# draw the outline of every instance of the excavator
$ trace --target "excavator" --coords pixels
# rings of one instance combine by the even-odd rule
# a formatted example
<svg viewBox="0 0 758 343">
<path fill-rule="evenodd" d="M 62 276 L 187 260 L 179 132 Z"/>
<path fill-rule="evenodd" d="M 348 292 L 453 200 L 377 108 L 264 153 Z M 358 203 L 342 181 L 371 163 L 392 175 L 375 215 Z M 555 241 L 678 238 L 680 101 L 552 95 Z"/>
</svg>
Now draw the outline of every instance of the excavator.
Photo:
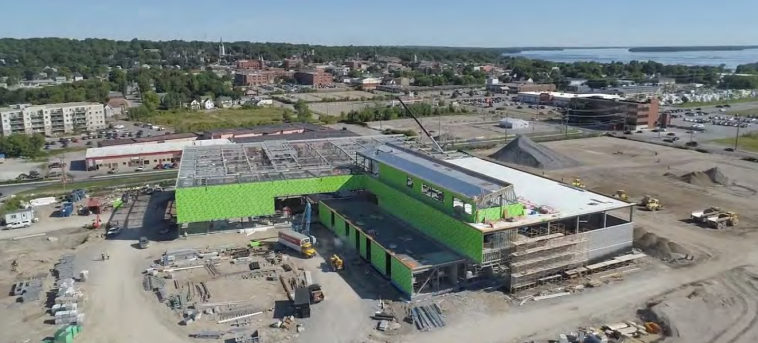
<svg viewBox="0 0 758 343">
<path fill-rule="evenodd" d="M 332 267 L 334 271 L 340 271 L 344 269 L 344 261 L 339 256 L 335 254 L 330 258 L 330 262 Z"/>
<path fill-rule="evenodd" d="M 578 178 L 576 180 L 575 178 L 571 185 L 574 187 L 581 188 L 585 188 L 585 184 Z"/>
<path fill-rule="evenodd" d="M 651 211 L 658 211 L 663 209 L 664 208 L 659 199 L 653 197 L 649 195 L 645 195 L 641 201 L 640 206 L 644 207 L 646 210 Z"/>
<path fill-rule="evenodd" d="M 625 190 L 617 190 L 615 194 L 613 195 L 615 199 L 616 198 L 624 201 L 628 201 L 628 195 Z"/>
</svg>

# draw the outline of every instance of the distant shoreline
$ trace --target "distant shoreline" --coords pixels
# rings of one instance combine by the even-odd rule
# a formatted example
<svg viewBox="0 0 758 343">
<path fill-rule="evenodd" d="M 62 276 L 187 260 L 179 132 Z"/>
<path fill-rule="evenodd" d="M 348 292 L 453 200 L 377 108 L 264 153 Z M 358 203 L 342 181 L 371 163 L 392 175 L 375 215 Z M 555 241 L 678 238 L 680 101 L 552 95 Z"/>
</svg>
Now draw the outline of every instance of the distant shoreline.
<svg viewBox="0 0 758 343">
<path fill-rule="evenodd" d="M 628 49 L 629 52 L 687 52 L 710 51 L 739 51 L 753 49 L 758 49 L 758 46 L 682 46 L 678 47 L 670 46 L 661 46 L 659 47 L 636 47 Z"/>
<path fill-rule="evenodd" d="M 710 51 L 740 51 L 754 49 L 758 49 L 758 45 L 753 45 L 749 46 L 662 46 L 640 47 L 566 47 L 522 47 L 502 48 L 503 54 L 516 54 L 528 52 L 543 51 L 555 51 L 578 50 L 594 50 L 617 49 L 628 49 L 628 51 L 633 53 L 638 52 L 687 52 Z"/>
</svg>

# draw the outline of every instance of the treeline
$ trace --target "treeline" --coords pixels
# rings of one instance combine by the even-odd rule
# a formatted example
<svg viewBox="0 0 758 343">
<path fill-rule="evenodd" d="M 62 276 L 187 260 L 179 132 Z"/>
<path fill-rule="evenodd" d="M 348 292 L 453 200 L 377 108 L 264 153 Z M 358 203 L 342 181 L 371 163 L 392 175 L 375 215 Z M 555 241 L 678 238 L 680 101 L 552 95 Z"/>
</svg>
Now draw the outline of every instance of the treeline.
<svg viewBox="0 0 758 343">
<path fill-rule="evenodd" d="M 758 89 L 758 75 L 754 76 L 725 75 L 721 81 L 720 88 L 729 89 Z"/>
<path fill-rule="evenodd" d="M 754 63 L 753 63 L 738 65 L 735 71 L 736 73 L 741 74 L 758 74 L 758 62 Z"/>
<path fill-rule="evenodd" d="M 105 74 L 108 67 L 119 67 L 127 69 L 144 64 L 168 66 L 179 66 L 183 68 L 199 68 L 205 66 L 207 61 L 218 61 L 218 42 L 184 41 L 148 41 L 142 40 L 120 41 L 104 39 L 92 39 L 78 40 L 58 38 L 45 38 L 17 39 L 5 38 L 0 40 L 0 57 L 7 62 L 0 68 L 0 76 L 12 76 L 21 79 L 29 79 L 47 67 L 55 67 L 61 75 L 79 73 L 87 78 Z M 412 61 L 415 55 L 420 60 L 463 62 L 494 62 L 502 53 L 502 49 L 490 48 L 412 47 L 372 46 L 328 46 L 280 43 L 224 42 L 226 54 L 223 59 L 230 62 L 239 59 L 262 57 L 267 60 L 276 61 L 298 56 L 309 62 L 319 63 L 358 57 L 368 59 L 378 55 L 397 57 L 407 62 Z"/>
<path fill-rule="evenodd" d="M 401 105 L 392 106 L 378 105 L 357 110 L 352 110 L 348 113 L 342 112 L 340 115 L 340 121 L 346 123 L 362 123 L 381 120 L 384 121 L 401 118 L 411 118 Z M 470 112 L 465 108 L 455 106 L 451 104 L 445 106 L 441 100 L 440 106 L 436 106 L 426 103 L 416 103 L 407 105 L 416 117 L 422 117 L 442 115 L 465 114 Z"/>
<path fill-rule="evenodd" d="M 0 152 L 6 155 L 6 157 L 35 157 L 43 154 L 42 148 L 45 146 L 45 136 L 41 134 L 26 135 L 24 134 L 13 134 L 8 136 L 0 136 Z"/>
<path fill-rule="evenodd" d="M 617 79 L 628 79 L 643 83 L 651 81 L 649 76 L 654 75 L 674 78 L 677 83 L 700 83 L 716 87 L 720 78 L 720 74 L 726 72 L 725 66 L 701 66 L 667 65 L 652 61 L 632 61 L 628 63 L 618 62 L 607 63 L 589 62 L 562 63 L 522 58 L 508 58 L 504 63 L 504 68 L 511 70 L 510 76 L 502 76 L 501 81 L 507 82 L 516 79 L 532 79 L 536 82 L 545 83 L 553 83 L 563 90 L 572 78 L 590 80 L 601 84 L 612 85 Z"/>
<path fill-rule="evenodd" d="M 106 101 L 112 86 L 107 82 L 103 82 L 95 79 L 93 80 L 87 80 L 54 86 L 39 88 L 23 89 L 11 90 L 0 88 L 0 106 L 6 106 L 12 104 L 20 104 L 24 103 L 39 104 L 77 102 L 95 102 L 102 103 Z"/>
</svg>

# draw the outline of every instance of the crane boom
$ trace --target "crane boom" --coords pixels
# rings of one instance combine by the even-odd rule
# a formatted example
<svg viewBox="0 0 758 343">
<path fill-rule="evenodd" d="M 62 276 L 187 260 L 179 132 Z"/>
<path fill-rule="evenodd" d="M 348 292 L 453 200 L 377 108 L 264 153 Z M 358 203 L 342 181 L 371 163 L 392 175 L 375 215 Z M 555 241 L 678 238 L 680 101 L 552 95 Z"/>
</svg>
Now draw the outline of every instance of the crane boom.
<svg viewBox="0 0 758 343">
<path fill-rule="evenodd" d="M 415 115 L 410 109 L 402 100 L 399 96 L 397 99 L 404 108 L 408 114 L 419 126 L 425 134 L 432 142 L 437 151 L 441 153 L 444 153 L 444 151 L 441 147 L 428 131 L 425 128 Z"/>
</svg>

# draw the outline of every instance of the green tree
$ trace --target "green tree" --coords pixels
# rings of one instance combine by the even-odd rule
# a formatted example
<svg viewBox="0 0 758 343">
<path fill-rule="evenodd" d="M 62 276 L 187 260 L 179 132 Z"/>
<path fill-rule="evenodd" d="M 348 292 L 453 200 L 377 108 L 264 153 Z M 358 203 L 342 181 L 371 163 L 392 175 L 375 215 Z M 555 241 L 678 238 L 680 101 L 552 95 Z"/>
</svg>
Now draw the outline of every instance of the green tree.
<svg viewBox="0 0 758 343">
<path fill-rule="evenodd" d="M 144 106 L 148 108 L 151 112 L 155 110 L 161 105 L 161 101 L 159 96 L 154 92 L 152 91 L 142 92 L 142 102 Z"/>
<path fill-rule="evenodd" d="M 295 110 L 296 114 L 296 120 L 299 122 L 308 122 L 312 120 L 312 114 L 306 102 L 301 99 L 300 98 L 293 106 Z"/>
<path fill-rule="evenodd" d="M 127 115 L 130 120 L 138 121 L 142 121 L 151 116 L 151 111 L 148 107 L 143 104 L 139 106 L 128 109 Z"/>
</svg>

